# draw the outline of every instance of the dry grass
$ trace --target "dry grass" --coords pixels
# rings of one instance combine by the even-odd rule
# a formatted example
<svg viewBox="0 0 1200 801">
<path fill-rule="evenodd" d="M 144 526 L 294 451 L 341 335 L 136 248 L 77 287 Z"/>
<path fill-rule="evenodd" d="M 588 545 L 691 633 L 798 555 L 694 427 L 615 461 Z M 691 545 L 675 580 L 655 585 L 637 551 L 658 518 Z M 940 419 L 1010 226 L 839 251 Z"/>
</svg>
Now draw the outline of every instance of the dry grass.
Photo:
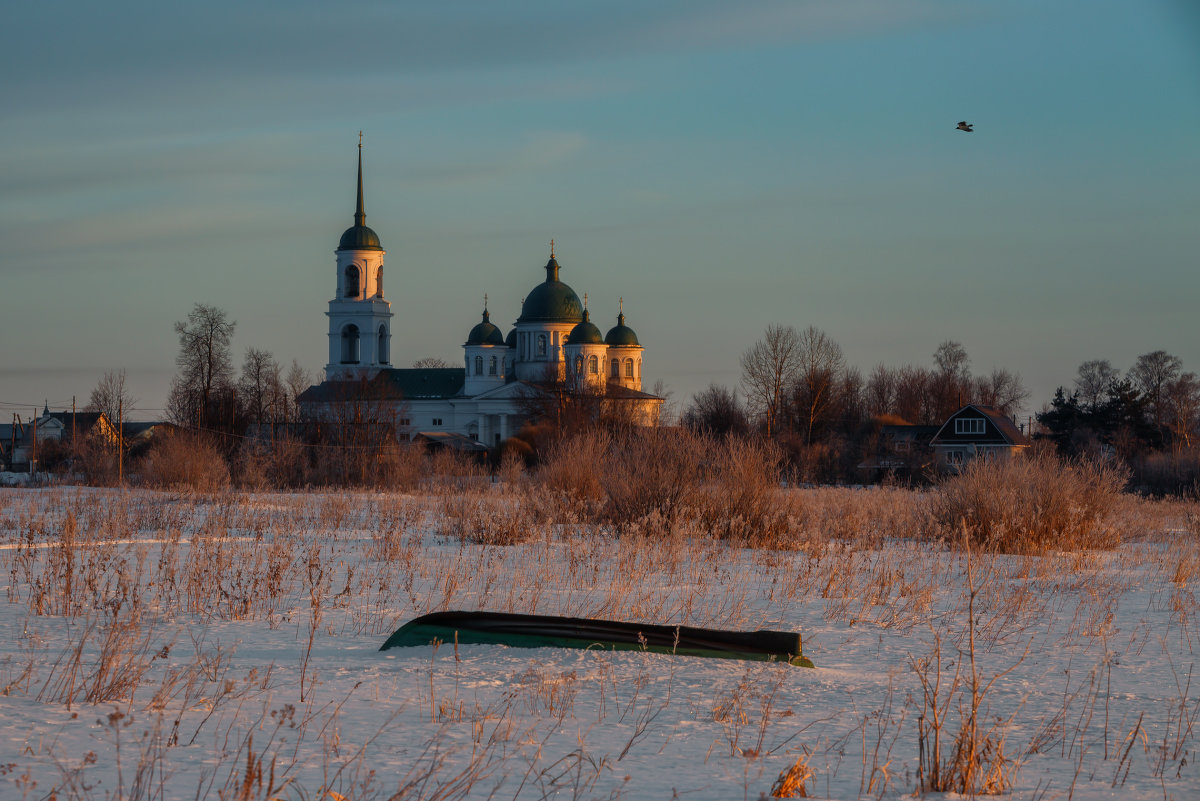
<svg viewBox="0 0 1200 801">
<path fill-rule="evenodd" d="M 599 724 L 627 726 L 632 751 L 649 747 L 662 703 L 639 687 L 617 686 L 602 659 L 592 675 L 539 665 L 512 676 L 503 698 L 487 703 L 459 688 L 448 643 L 431 663 L 427 714 L 440 728 L 423 741 L 399 790 L 371 776 L 364 733 L 352 748 L 339 740 L 335 703 L 324 695 L 330 671 L 315 660 L 319 648 L 344 633 L 383 634 L 414 614 L 454 607 L 563 614 L 748 629 L 809 611 L 833 627 L 917 636 L 932 621 L 941 633 L 970 630 L 980 649 L 1021 649 L 1030 629 L 1054 614 L 1068 621 L 1056 645 L 1072 646 L 1111 637 L 1112 598 L 1123 591 L 1099 570 L 1111 559 L 1135 559 L 1158 580 L 1155 601 L 1173 610 L 1171 631 L 1127 633 L 1152 647 L 1157 636 L 1200 644 L 1200 607 L 1193 598 L 1200 567 L 1196 505 L 1104 496 L 1104 482 L 1084 475 L 1074 498 L 1100 496 L 1090 515 L 1046 506 L 1047 520 L 1102 520 L 1101 529 L 1171 531 L 1172 546 L 1094 554 L 1096 534 L 1037 547 L 1018 543 L 1025 559 L 993 555 L 961 600 L 946 588 L 963 586 L 961 555 L 918 534 L 961 530 L 963 515 L 941 517 L 957 489 L 781 489 L 776 482 L 777 453 L 760 445 L 695 437 L 675 449 L 661 438 L 621 435 L 569 440 L 532 476 L 509 464 L 506 483 L 494 483 L 477 464 L 451 456 L 421 456 L 418 495 L 346 491 L 303 495 L 55 491 L 0 493 L 1 565 L 12 615 L 70 621 L 70 635 L 43 645 L 31 640 L 16 660 L 0 666 L 0 692 L 54 706 L 115 705 L 124 716 L 101 728 L 128 755 L 127 781 L 151 797 L 176 747 L 226 740 L 203 796 L 316 798 L 331 790 L 351 798 L 488 795 L 490 776 L 527 774 L 529 789 L 587 796 L 617 757 L 579 750 L 534 761 L 511 744 L 546 742 L 555 721 L 577 714 L 577 697 L 600 688 Z M 1011 785 L 1016 765 L 1000 729 L 983 723 L 989 673 L 932 689 L 941 710 L 974 710 L 975 729 L 944 719 L 943 772 L 984 793 Z M 769 754 L 786 755 L 770 737 L 782 716 L 768 681 L 712 688 L 707 713 L 720 751 L 761 767 Z M 891 750 L 917 751 L 896 734 L 919 715 L 923 701 L 920 688 L 828 735 L 823 757 L 862 739 L 862 792 L 877 796 L 905 781 Z M 1113 759 L 1140 737 L 1152 739 L 1168 774 L 1185 760 L 1198 710 L 1183 671 L 1166 723 L 1113 721 Z M 190 638 L 208 622 L 258 623 L 262 633 L 295 633 L 288 663 L 235 671 L 235 644 Z M 61 754 L 57 775 L 40 775 L 39 793 L 56 787 L 59 798 L 100 798 L 84 788 L 91 765 Z M 313 743 L 341 776 L 301 786 L 296 752 Z M 778 798 L 813 790 L 808 751 L 777 781 Z M 1096 675 L 1063 701 L 1063 721 L 1103 698 Z M 1032 505 L 1017 475 L 993 494 Z M 1071 741 L 1048 720 L 1035 734 L 1067 750 Z M 648 479 L 624 489 L 601 478 L 623 472 Z M 968 642 L 947 643 L 964 672 L 970 667 Z M 993 532 L 1017 530 L 1020 516 L 998 517 Z M 237 711 L 262 707 L 262 719 L 247 727 Z M 919 656 L 913 671 L 937 676 Z M 822 782 L 837 769 L 817 762 Z M 273 728 L 289 747 L 259 734 Z"/>
<path fill-rule="evenodd" d="M 933 495 L 931 513 L 934 532 L 952 542 L 959 540 L 957 533 L 964 530 L 973 546 L 1008 553 L 1043 553 L 1053 550 L 1110 549 L 1120 544 L 1122 531 L 1112 522 L 1128 473 L 1115 464 L 1087 461 L 1067 462 L 1046 450 L 1021 458 L 992 460 L 978 459 L 968 464 L 962 473 L 945 480 Z"/>
</svg>

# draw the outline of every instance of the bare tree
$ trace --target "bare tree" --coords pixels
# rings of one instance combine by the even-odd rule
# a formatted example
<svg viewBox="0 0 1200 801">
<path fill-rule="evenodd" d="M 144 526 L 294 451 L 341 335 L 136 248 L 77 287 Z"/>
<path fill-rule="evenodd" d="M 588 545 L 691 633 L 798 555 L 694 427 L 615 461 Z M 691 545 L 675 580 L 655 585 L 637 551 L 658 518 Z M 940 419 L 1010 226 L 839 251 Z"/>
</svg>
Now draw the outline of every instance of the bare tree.
<svg viewBox="0 0 1200 801">
<path fill-rule="evenodd" d="M 284 418 L 293 422 L 298 422 L 300 418 L 297 397 L 314 383 L 321 383 L 318 381 L 314 382 L 306 370 L 301 366 L 297 360 L 293 359 L 284 381 L 285 385 L 284 397 L 285 407 L 283 411 Z"/>
<path fill-rule="evenodd" d="M 933 356 L 936 368 L 933 374 L 931 388 L 935 419 L 942 420 L 969 402 L 971 393 L 969 363 L 969 357 L 961 344 L 950 339 L 940 344 Z"/>
<path fill-rule="evenodd" d="M 416 360 L 413 364 L 413 368 L 419 369 L 436 368 L 448 368 L 452 366 L 446 361 L 440 358 L 434 357 L 424 357 Z"/>
<path fill-rule="evenodd" d="M 281 369 L 271 353 L 262 349 L 248 348 L 237 387 L 241 404 L 251 422 L 263 424 L 275 421 L 279 415 L 279 408 L 283 395 Z"/>
<path fill-rule="evenodd" d="M 819 329 L 810 326 L 799 334 L 799 369 L 793 392 L 794 403 L 798 420 L 805 433 L 806 443 L 812 444 L 814 430 L 826 420 L 834 406 L 837 391 L 845 369 L 843 353 L 840 346 Z"/>
<path fill-rule="evenodd" d="M 1173 444 L 1177 447 L 1191 448 L 1192 444 L 1192 435 L 1200 425 L 1200 381 L 1194 373 L 1189 372 L 1182 374 L 1167 385 L 1164 394 L 1164 399 L 1167 409 L 1167 421 L 1173 435 Z"/>
<path fill-rule="evenodd" d="M 749 427 L 745 412 L 735 392 L 716 384 L 710 384 L 706 389 L 696 394 L 682 416 L 682 424 L 694 430 L 718 434 L 745 434 Z"/>
<path fill-rule="evenodd" d="M 115 371 L 106 371 L 92 391 L 85 411 L 102 413 L 112 425 L 118 426 L 137 400 L 129 393 L 126 383 L 126 373 L 124 369 Z"/>
<path fill-rule="evenodd" d="M 864 392 L 864 401 L 868 415 L 875 417 L 885 415 L 894 414 L 897 384 L 897 376 L 895 371 L 883 364 L 878 364 L 873 369 L 867 380 Z"/>
<path fill-rule="evenodd" d="M 752 413 L 762 417 L 765 422 L 767 436 L 771 437 L 777 433 L 777 422 L 788 394 L 800 375 L 801 345 L 800 336 L 793 327 L 772 324 L 767 327 L 763 337 L 741 355 L 742 385 L 747 403 Z"/>
<path fill-rule="evenodd" d="M 1169 416 L 1165 397 L 1168 386 L 1179 378 L 1182 372 L 1183 363 L 1181 359 L 1162 350 L 1158 350 L 1139 356 L 1127 375 L 1146 400 L 1155 426 L 1160 428 L 1167 423 Z"/>
<path fill-rule="evenodd" d="M 659 424 L 665 426 L 674 425 L 678 412 L 673 390 L 669 389 L 661 378 L 655 381 L 650 393 L 664 399 L 659 416 Z"/>
<path fill-rule="evenodd" d="M 1085 361 L 1079 366 L 1074 384 L 1078 399 L 1083 408 L 1088 411 L 1096 411 L 1104 402 L 1107 397 L 1109 388 L 1120 376 L 1119 370 L 1113 367 L 1109 361 L 1105 359 Z"/>
<path fill-rule="evenodd" d="M 1006 416 L 1012 416 L 1019 412 L 1030 395 L 1022 381 L 1020 375 L 1001 368 L 993 369 L 989 376 L 980 376 L 974 379 L 974 399 L 980 403 L 993 406 Z"/>
<path fill-rule="evenodd" d="M 213 422 L 219 423 L 225 416 L 216 409 L 226 399 L 222 397 L 232 386 L 233 370 L 230 351 L 231 342 L 236 323 L 230 320 L 221 308 L 197 303 L 186 319 L 175 324 L 175 330 L 179 336 L 180 348 L 175 361 L 180 371 L 173 380 L 168 401 L 169 414 L 177 424 L 206 426 Z"/>
<path fill-rule="evenodd" d="M 931 388 L 934 382 L 934 378 L 931 372 L 923 367 L 907 365 L 896 371 L 896 386 L 893 413 L 908 422 L 919 424 L 928 424 L 941 421 L 936 419 L 936 408 Z"/>
</svg>

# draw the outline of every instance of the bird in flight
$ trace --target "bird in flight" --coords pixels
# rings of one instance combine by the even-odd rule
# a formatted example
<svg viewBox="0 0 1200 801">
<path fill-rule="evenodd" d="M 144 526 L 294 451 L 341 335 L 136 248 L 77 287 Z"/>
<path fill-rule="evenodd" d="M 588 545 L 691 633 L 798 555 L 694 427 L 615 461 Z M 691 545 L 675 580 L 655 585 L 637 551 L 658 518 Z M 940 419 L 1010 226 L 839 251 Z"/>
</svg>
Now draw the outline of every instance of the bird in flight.
<svg viewBox="0 0 1200 801">
<path fill-rule="evenodd" d="M 973 132 L 973 124 L 969 123 L 965 121 L 959 121 L 956 127 L 959 130 L 967 132 Z"/>
</svg>

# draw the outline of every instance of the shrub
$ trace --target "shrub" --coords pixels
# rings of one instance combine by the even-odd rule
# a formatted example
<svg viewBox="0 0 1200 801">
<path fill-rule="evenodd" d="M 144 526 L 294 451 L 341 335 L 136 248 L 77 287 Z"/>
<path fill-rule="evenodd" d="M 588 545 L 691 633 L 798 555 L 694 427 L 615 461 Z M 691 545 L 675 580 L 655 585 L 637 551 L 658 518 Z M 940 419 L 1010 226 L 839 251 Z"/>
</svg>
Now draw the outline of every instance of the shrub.
<svg viewBox="0 0 1200 801">
<path fill-rule="evenodd" d="M 214 492 L 228 487 L 230 483 L 229 468 L 217 447 L 208 438 L 183 432 L 177 432 L 165 435 L 154 444 L 147 454 L 141 468 L 141 475 L 144 482 L 152 486 L 167 488 L 188 488 L 201 492 Z"/>
<path fill-rule="evenodd" d="M 773 442 L 731 436 L 713 442 L 705 449 L 710 457 L 706 464 L 709 475 L 700 501 L 702 505 L 701 519 L 706 529 L 717 537 L 746 540 L 761 544 L 774 543 L 788 528 L 788 508 L 780 499 L 779 477 L 782 452 Z"/>
<path fill-rule="evenodd" d="M 953 541 L 964 531 L 974 545 L 1011 553 L 1038 553 L 1054 549 L 1116 548 L 1120 540 L 1118 528 L 1110 523 L 1110 516 L 1128 479 L 1128 471 L 1118 463 L 1087 460 L 1067 461 L 1048 451 L 1004 459 L 975 459 L 958 475 L 945 479 L 935 492 L 930 508 L 935 531 Z"/>
<path fill-rule="evenodd" d="M 704 475 L 703 467 L 710 439 L 681 429 L 629 429 L 613 436 L 606 457 L 600 465 L 607 499 L 606 516 L 620 529 L 649 520 L 655 521 L 655 527 L 669 532 L 683 510 L 700 506 L 698 492 L 702 487 Z"/>
</svg>

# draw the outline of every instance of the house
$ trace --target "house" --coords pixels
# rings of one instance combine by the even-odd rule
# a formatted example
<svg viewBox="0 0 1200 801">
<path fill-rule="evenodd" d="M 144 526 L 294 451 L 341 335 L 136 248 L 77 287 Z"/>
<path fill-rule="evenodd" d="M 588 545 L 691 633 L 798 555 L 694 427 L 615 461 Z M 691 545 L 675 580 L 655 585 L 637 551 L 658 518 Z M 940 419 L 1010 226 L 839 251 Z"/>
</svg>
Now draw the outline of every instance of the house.
<svg viewBox="0 0 1200 801">
<path fill-rule="evenodd" d="M 950 416 L 929 442 L 935 455 L 938 466 L 944 470 L 956 472 L 971 460 L 978 458 L 1005 458 L 1021 453 L 1030 446 L 1030 441 L 1012 420 L 993 406 L 981 404 L 969 404 Z"/>
<path fill-rule="evenodd" d="M 936 425 L 917 425 L 900 422 L 880 425 L 875 440 L 873 452 L 857 466 L 859 470 L 867 472 L 867 480 L 880 480 L 886 477 L 913 480 L 925 474 L 933 465 L 933 454 L 930 447 L 931 440 L 941 427 Z"/>
</svg>

